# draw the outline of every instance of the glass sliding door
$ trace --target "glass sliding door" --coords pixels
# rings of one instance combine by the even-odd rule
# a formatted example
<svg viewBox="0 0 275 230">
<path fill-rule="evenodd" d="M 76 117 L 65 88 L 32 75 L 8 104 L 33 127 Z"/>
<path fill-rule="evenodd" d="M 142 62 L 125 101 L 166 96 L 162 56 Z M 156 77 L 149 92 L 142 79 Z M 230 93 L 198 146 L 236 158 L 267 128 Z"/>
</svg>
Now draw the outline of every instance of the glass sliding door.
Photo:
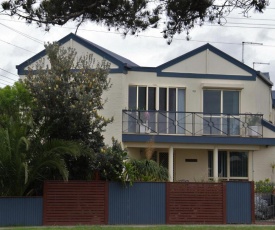
<svg viewBox="0 0 275 230">
<path fill-rule="evenodd" d="M 240 135 L 239 102 L 239 91 L 219 90 L 204 90 L 203 93 L 203 133 L 213 135 Z"/>
</svg>

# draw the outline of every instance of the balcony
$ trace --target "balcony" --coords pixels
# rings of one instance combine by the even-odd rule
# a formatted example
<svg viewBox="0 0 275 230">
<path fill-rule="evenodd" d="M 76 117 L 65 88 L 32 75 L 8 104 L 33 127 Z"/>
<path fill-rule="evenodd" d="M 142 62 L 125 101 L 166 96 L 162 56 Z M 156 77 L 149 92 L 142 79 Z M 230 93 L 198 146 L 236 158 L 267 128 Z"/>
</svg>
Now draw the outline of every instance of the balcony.
<svg viewBox="0 0 275 230">
<path fill-rule="evenodd" d="M 156 111 L 134 110 L 122 110 L 122 124 L 123 134 L 132 134 L 169 135 L 202 136 L 219 136 L 254 137 L 263 137 L 263 128 L 262 124 L 263 114 L 236 114 L 232 115 L 224 114 L 206 114 L 198 112 L 178 112 Z"/>
</svg>

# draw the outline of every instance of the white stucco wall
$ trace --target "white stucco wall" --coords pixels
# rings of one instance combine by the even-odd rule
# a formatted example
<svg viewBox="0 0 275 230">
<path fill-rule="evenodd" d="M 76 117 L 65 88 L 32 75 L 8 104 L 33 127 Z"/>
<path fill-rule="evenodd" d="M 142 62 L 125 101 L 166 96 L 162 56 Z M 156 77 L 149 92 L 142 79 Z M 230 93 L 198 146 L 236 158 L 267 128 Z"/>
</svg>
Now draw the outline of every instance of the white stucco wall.
<svg viewBox="0 0 275 230">
<path fill-rule="evenodd" d="M 275 163 L 275 147 L 269 146 L 265 147 L 264 146 L 261 150 L 257 151 L 253 151 L 252 155 L 253 157 L 253 177 L 254 181 L 264 180 L 264 179 L 268 178 L 273 182 L 275 182 L 275 170 L 273 174 L 272 171 L 271 164 L 274 163 Z"/>
<path fill-rule="evenodd" d="M 111 145 L 112 141 L 111 140 L 113 136 L 117 140 L 121 141 L 122 133 L 122 110 L 126 108 L 127 108 L 128 100 L 128 86 L 125 85 L 126 77 L 126 75 L 122 74 L 110 74 L 109 77 L 111 84 L 111 88 L 107 91 L 104 92 L 103 96 L 103 100 L 107 100 L 104 106 L 104 110 L 100 111 L 101 115 L 107 118 L 109 118 L 113 117 L 114 121 L 106 127 L 106 131 L 104 133 L 105 143 L 109 145 Z"/>
<path fill-rule="evenodd" d="M 181 150 L 179 149 L 175 151 L 174 156 L 174 164 L 175 169 L 174 174 L 174 181 L 183 180 L 202 182 L 208 180 L 208 152 L 207 150 L 199 149 L 193 150 L 195 149 L 191 149 Z M 196 162 L 188 162 L 184 161 L 187 159 L 195 159 L 198 161 Z"/>
</svg>

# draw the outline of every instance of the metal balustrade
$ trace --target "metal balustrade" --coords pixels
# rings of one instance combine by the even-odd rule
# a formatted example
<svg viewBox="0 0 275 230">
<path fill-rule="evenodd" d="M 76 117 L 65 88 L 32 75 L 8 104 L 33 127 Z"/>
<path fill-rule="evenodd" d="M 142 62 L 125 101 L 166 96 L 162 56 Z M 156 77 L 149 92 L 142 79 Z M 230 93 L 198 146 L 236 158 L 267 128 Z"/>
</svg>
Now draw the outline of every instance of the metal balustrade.
<svg viewBox="0 0 275 230">
<path fill-rule="evenodd" d="M 199 136 L 204 135 L 227 136 L 256 137 L 263 137 L 263 128 L 262 124 L 263 114 L 207 114 L 199 112 L 175 112 L 161 111 L 139 110 L 122 110 L 122 125 L 123 133 L 134 134 L 172 134 L 176 135 Z"/>
</svg>

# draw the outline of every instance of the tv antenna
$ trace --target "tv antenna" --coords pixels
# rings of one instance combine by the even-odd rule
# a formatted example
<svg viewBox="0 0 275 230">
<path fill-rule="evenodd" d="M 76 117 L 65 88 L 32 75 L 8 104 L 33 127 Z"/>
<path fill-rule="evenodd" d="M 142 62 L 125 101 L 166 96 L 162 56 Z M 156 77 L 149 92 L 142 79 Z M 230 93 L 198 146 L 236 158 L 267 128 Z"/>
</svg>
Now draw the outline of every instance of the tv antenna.
<svg viewBox="0 0 275 230">
<path fill-rule="evenodd" d="M 261 64 L 270 65 L 270 63 L 258 62 L 253 62 L 253 69 L 256 69 L 254 68 L 255 64 Z"/>
<path fill-rule="evenodd" d="M 263 45 L 263 43 L 259 43 L 249 42 L 242 42 L 242 63 L 244 63 L 244 46 L 245 44 L 256 45 Z"/>
</svg>

